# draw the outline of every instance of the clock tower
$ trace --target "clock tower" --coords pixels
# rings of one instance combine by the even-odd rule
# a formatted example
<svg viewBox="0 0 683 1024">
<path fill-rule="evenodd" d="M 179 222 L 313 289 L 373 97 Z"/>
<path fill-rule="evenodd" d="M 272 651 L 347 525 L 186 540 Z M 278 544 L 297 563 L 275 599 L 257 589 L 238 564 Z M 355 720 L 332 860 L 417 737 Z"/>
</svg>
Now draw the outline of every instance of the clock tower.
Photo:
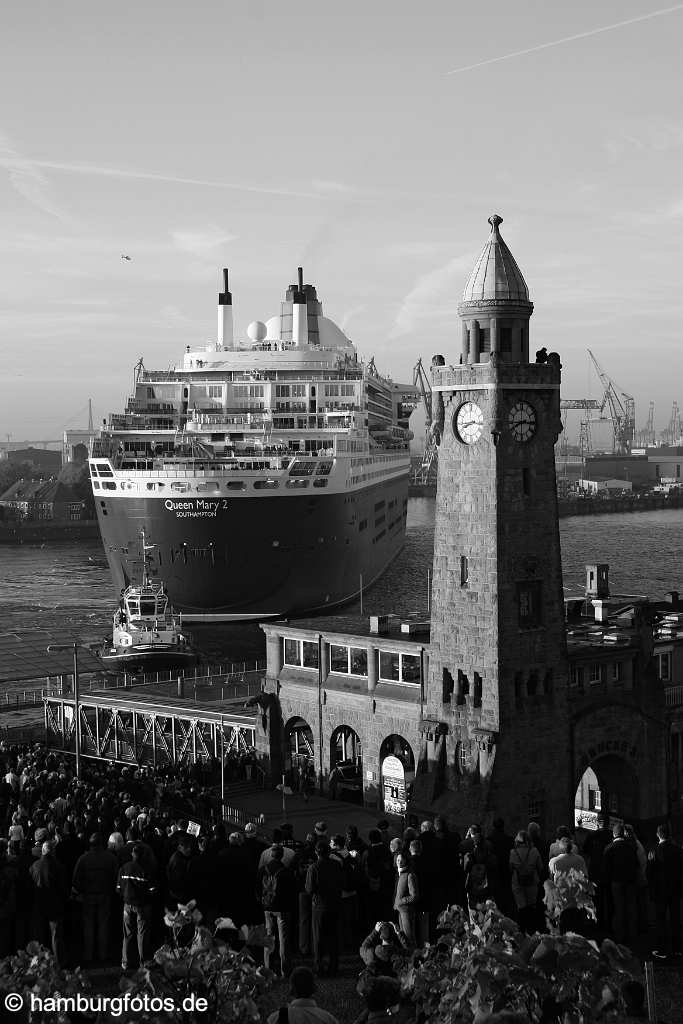
<svg viewBox="0 0 683 1024">
<path fill-rule="evenodd" d="M 435 357 L 432 369 L 433 403 L 439 450 L 432 599 L 431 652 L 422 749 L 424 769 L 433 780 L 430 802 L 461 826 L 501 815 L 511 829 L 537 819 L 545 827 L 573 820 L 569 719 L 567 705 L 568 675 L 554 450 L 560 427 L 560 357 L 543 349 L 529 362 L 529 323 L 533 308 L 523 276 L 499 231 L 502 217 L 490 217 L 491 234 L 469 278 L 459 310 L 462 326 L 460 350 L 450 367 L 442 357 Z M 428 795 L 423 784 L 415 795 Z"/>
</svg>

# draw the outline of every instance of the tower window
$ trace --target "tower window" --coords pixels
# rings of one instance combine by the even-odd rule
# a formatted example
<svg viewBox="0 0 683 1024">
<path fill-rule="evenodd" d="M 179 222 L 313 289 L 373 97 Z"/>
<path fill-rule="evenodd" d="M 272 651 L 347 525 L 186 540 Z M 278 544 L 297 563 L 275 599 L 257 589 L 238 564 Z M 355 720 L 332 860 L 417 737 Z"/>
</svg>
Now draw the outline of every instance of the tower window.
<svg viewBox="0 0 683 1024">
<path fill-rule="evenodd" d="M 469 571 L 468 558 L 465 556 L 461 556 L 460 563 L 460 585 L 463 587 L 467 586 L 469 578 Z"/>
<path fill-rule="evenodd" d="M 530 472 L 529 468 L 522 468 L 522 491 L 524 496 L 530 496 L 531 490 L 531 485 Z"/>
<path fill-rule="evenodd" d="M 474 684 L 473 703 L 475 708 L 479 708 L 482 706 L 483 688 L 482 679 L 478 672 L 474 672 Z"/>
<path fill-rule="evenodd" d="M 490 342 L 490 328 L 480 328 L 479 336 L 480 338 L 480 352 L 490 352 L 491 345 Z"/>
<path fill-rule="evenodd" d="M 503 327 L 499 329 L 499 348 L 500 352 L 510 354 L 512 351 L 512 328 L 508 327 Z"/>
<path fill-rule="evenodd" d="M 523 629 L 538 628 L 542 622 L 542 581 L 526 581 L 517 584 L 518 610 L 518 617 L 519 627 Z"/>
<path fill-rule="evenodd" d="M 452 694 L 454 690 L 454 681 L 451 673 L 448 668 L 444 667 L 442 675 L 442 697 L 443 703 L 450 703 Z"/>
<path fill-rule="evenodd" d="M 522 686 L 523 678 L 521 672 L 516 672 L 514 678 L 514 692 L 515 700 L 519 703 L 522 699 Z"/>
</svg>

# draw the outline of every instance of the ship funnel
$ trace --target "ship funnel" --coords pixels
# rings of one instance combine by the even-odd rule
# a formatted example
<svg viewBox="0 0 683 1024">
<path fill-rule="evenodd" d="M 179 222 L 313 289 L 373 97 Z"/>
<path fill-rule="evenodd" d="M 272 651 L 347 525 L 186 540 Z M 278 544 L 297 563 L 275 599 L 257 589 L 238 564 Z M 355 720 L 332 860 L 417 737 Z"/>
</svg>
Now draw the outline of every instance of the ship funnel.
<svg viewBox="0 0 683 1024">
<path fill-rule="evenodd" d="M 232 298 L 229 288 L 229 283 L 228 268 L 223 268 L 224 292 L 219 293 L 218 300 L 217 322 L 218 326 L 217 335 L 217 348 L 220 349 L 226 348 L 230 350 L 233 346 L 233 327 Z"/>
<path fill-rule="evenodd" d="M 292 338 L 294 343 L 298 348 L 308 344 L 308 322 L 307 301 L 303 283 L 303 268 L 298 267 L 298 288 L 294 295 L 293 302 L 293 319 Z"/>
</svg>

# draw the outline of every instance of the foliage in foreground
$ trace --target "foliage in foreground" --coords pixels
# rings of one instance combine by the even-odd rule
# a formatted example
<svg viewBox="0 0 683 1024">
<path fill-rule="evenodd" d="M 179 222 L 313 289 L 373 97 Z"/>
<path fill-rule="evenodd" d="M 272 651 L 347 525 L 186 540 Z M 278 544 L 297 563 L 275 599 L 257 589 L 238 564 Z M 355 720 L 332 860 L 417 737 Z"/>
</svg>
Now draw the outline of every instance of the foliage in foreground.
<svg viewBox="0 0 683 1024">
<path fill-rule="evenodd" d="M 587 1024 L 594 1021 L 619 1020 L 623 1010 L 621 986 L 640 972 L 639 965 L 629 950 L 606 939 L 600 945 L 576 934 L 527 936 L 490 901 L 478 909 L 471 921 L 467 912 L 455 906 L 444 911 L 439 918 L 440 933 L 436 944 L 415 952 L 408 958 L 396 964 L 404 993 L 415 1002 L 418 1015 L 422 1014 L 432 1024 L 483 1024 L 490 1015 L 503 1010 L 516 1011 L 533 1024 Z"/>
<path fill-rule="evenodd" d="M 256 964 L 249 952 L 250 948 L 272 946 L 274 942 L 262 926 L 236 928 L 231 919 L 223 917 L 217 921 L 213 932 L 201 924 L 202 916 L 194 901 L 186 906 L 180 905 L 175 913 L 167 913 L 164 920 L 170 930 L 171 940 L 157 951 L 152 962 L 140 968 L 133 977 L 121 979 L 121 990 L 138 996 L 146 994 L 157 999 L 171 999 L 175 1008 L 173 1012 L 152 1010 L 136 1014 L 135 1019 L 148 1024 L 167 1024 L 171 1021 L 181 1024 L 193 1024 L 198 1020 L 219 1024 L 250 1024 L 261 1020 L 258 1001 L 270 986 L 274 977 L 272 972 Z M 189 996 L 207 1001 L 199 1013 L 188 1005 Z M 222 935 L 243 946 L 237 952 Z"/>
</svg>

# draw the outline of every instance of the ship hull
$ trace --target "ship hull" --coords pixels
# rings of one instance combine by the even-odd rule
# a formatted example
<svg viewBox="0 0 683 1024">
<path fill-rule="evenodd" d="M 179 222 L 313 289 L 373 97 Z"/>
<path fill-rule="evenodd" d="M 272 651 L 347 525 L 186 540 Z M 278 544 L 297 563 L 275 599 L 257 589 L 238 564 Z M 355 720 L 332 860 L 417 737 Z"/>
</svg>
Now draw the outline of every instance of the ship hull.
<svg viewBox="0 0 683 1024">
<path fill-rule="evenodd" d="M 155 645 L 151 644 L 137 646 L 132 649 L 118 649 L 106 648 L 97 652 L 98 659 L 108 668 L 135 670 L 158 670 L 193 665 L 199 660 L 195 651 L 181 651 L 171 645 Z"/>
<path fill-rule="evenodd" d="M 140 530 L 154 546 L 149 553 L 150 569 L 163 581 L 173 607 L 188 618 L 232 620 L 253 619 L 326 610 L 354 599 L 361 586 L 370 586 L 403 547 L 407 509 L 407 474 L 365 488 L 339 493 L 217 499 L 211 501 L 133 497 L 97 498 L 96 505 L 105 551 L 117 592 L 137 577 Z"/>
</svg>

